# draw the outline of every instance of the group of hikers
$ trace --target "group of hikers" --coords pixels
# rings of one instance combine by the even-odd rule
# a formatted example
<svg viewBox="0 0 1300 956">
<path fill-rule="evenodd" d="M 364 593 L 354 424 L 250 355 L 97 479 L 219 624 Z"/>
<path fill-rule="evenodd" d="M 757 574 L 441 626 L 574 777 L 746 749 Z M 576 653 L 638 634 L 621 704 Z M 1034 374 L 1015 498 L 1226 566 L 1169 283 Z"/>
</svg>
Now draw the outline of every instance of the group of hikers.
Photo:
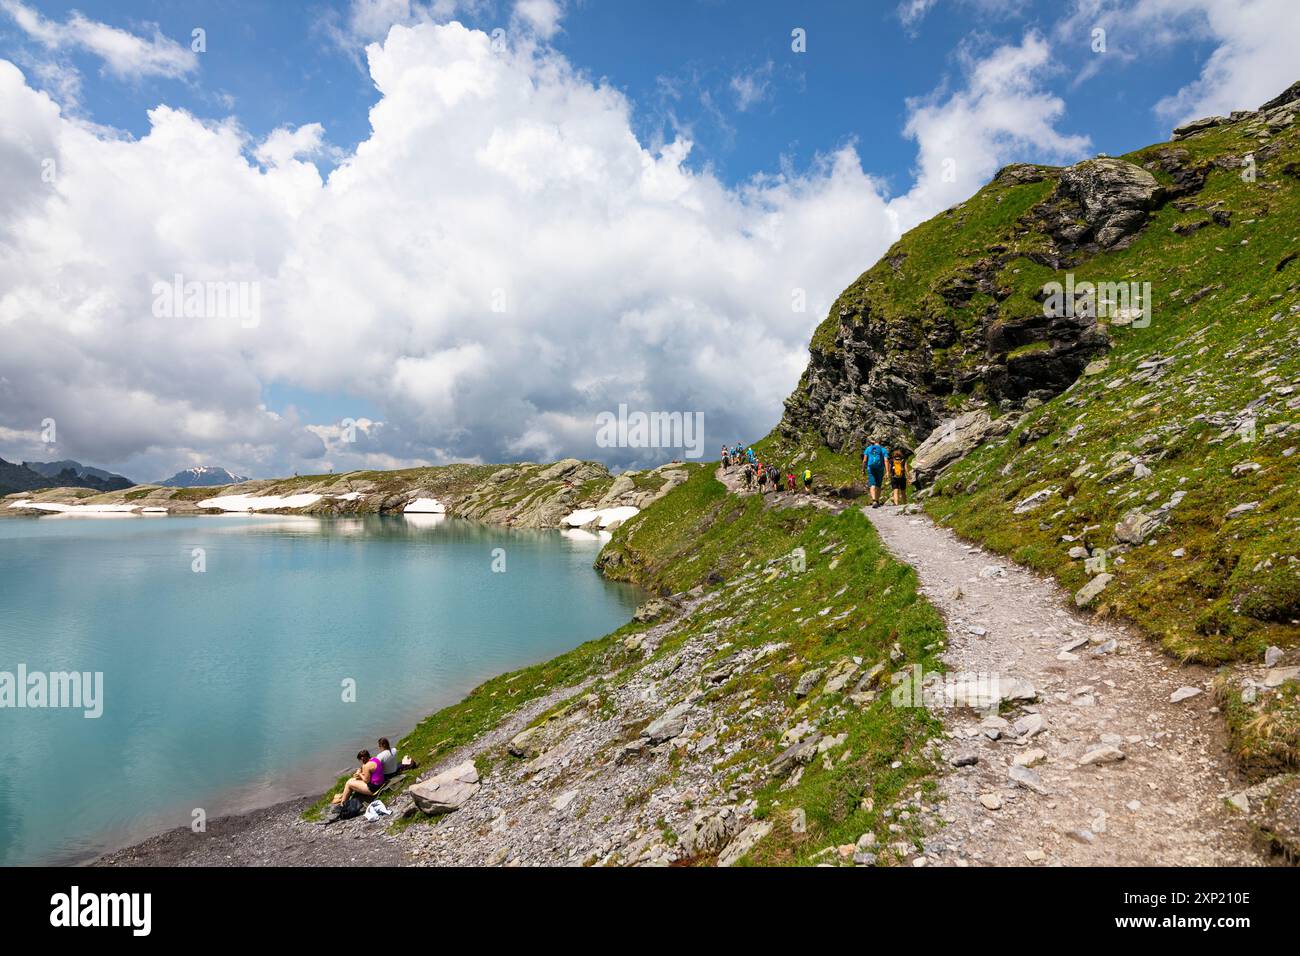
<svg viewBox="0 0 1300 956">
<path fill-rule="evenodd" d="M 380 737 L 377 742 L 380 749 L 373 757 L 368 749 L 361 749 L 356 756 L 360 766 L 345 783 L 343 789 L 332 800 L 333 805 L 342 805 L 354 794 L 362 798 L 374 798 L 388 779 L 417 766 L 409 755 L 401 759 L 386 737 Z"/>
<path fill-rule="evenodd" d="M 900 506 L 907 504 L 907 486 L 912 477 L 905 450 L 897 446 L 892 450 L 872 439 L 862 452 L 862 470 L 867 478 L 872 507 L 880 507 L 882 503 L 880 493 L 888 476 L 893 503 Z M 783 485 L 787 491 L 794 492 L 800 482 L 793 470 L 788 470 L 759 459 L 752 447 L 737 445 L 722 446 L 721 463 L 724 470 L 740 467 L 744 488 L 766 494 L 770 491 L 779 492 Z M 804 468 L 801 477 L 802 488 L 807 492 L 812 489 L 813 477 L 812 469 Z"/>
<path fill-rule="evenodd" d="M 794 470 L 786 470 L 758 458 L 753 448 L 738 445 L 722 447 L 721 462 L 724 469 L 742 467 L 741 475 L 745 488 L 765 494 L 770 491 L 779 492 L 784 486 L 787 491 L 794 492 L 801 480 L 804 491 L 811 491 L 813 476 L 811 469 L 804 468 L 801 479 L 797 479 Z"/>
</svg>

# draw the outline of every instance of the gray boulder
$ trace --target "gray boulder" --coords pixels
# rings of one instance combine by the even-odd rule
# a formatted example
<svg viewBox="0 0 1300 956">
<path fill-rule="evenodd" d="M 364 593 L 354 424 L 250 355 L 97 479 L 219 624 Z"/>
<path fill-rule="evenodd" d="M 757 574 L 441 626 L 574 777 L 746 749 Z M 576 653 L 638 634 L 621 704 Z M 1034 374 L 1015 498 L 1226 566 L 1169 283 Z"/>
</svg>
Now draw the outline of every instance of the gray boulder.
<svg viewBox="0 0 1300 956">
<path fill-rule="evenodd" d="M 413 785 L 407 791 L 418 809 L 427 814 L 442 814 L 455 811 L 476 794 L 480 788 L 479 775 L 473 761 L 470 760 Z"/>
<path fill-rule="evenodd" d="M 1172 132 L 1172 140 L 1179 140 L 1208 129 L 1219 126 L 1228 121 L 1225 117 L 1218 115 L 1193 120 L 1176 128 Z"/>
<path fill-rule="evenodd" d="M 1158 527 L 1160 522 L 1158 517 L 1145 513 L 1140 510 L 1131 510 L 1115 525 L 1114 534 L 1116 541 L 1127 544 L 1136 545 L 1142 544 Z"/>
<path fill-rule="evenodd" d="M 639 623 L 651 623 L 659 620 L 674 612 L 677 608 L 671 602 L 656 598 L 645 602 L 636 608 L 632 619 Z"/>
<path fill-rule="evenodd" d="M 648 738 L 652 744 L 660 743 L 678 736 L 684 731 L 687 717 L 692 708 L 692 703 L 684 701 L 671 708 L 642 731 L 642 736 Z"/>
<path fill-rule="evenodd" d="M 913 461 L 913 467 L 918 487 L 929 483 L 947 466 L 963 458 L 989 437 L 1004 433 L 1010 429 L 1010 423 L 1005 420 L 994 420 L 985 410 L 975 410 L 948 420 L 937 427 L 917 449 Z"/>
<path fill-rule="evenodd" d="M 1122 160 L 1111 158 L 1099 158 L 1079 163 L 1062 171 L 1057 189 L 1057 196 L 1073 201 L 1081 207 L 1092 237 L 1101 248 L 1111 248 L 1138 231 L 1146 223 L 1148 212 L 1155 206 L 1162 188 L 1153 175 L 1140 167 Z"/>
</svg>

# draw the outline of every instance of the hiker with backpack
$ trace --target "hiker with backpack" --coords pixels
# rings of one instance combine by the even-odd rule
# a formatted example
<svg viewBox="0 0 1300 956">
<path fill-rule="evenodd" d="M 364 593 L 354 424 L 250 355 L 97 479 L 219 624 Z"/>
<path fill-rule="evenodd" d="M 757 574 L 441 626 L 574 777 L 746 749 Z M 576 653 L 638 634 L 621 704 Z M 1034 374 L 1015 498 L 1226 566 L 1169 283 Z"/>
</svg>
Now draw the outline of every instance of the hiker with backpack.
<svg viewBox="0 0 1300 956">
<path fill-rule="evenodd" d="M 806 468 L 803 473 L 803 487 L 805 492 L 810 492 L 812 485 L 813 474 L 811 469 Z"/>
<path fill-rule="evenodd" d="M 887 448 L 877 443 L 873 440 L 863 450 L 862 464 L 863 472 L 867 475 L 871 500 L 871 507 L 875 508 L 880 506 L 881 502 L 879 496 L 880 490 L 884 480 L 889 453 Z"/>
<path fill-rule="evenodd" d="M 905 454 L 902 448 L 895 447 L 889 461 L 889 473 L 892 491 L 893 504 L 901 506 L 906 504 L 907 485 L 910 474 L 910 470 L 907 464 Z"/>
</svg>

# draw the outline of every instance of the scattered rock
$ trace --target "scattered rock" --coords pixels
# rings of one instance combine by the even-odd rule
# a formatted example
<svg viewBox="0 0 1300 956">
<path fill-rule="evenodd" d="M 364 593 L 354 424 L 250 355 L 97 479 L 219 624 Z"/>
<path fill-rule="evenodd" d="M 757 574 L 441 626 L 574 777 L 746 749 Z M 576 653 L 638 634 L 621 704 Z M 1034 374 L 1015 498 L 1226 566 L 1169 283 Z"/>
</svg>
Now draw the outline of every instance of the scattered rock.
<svg viewBox="0 0 1300 956">
<path fill-rule="evenodd" d="M 1028 767 L 1020 766 L 1012 766 L 1008 771 L 1008 778 L 1018 785 L 1041 795 L 1049 792 L 1038 773 Z"/>
<path fill-rule="evenodd" d="M 1080 766 L 1085 766 L 1118 762 L 1126 759 L 1125 753 L 1116 746 L 1101 746 L 1088 751 L 1079 761 Z"/>
<path fill-rule="evenodd" d="M 1091 603 L 1106 587 L 1114 578 L 1113 574 L 1103 572 L 1095 576 L 1075 594 L 1075 602 L 1077 606 L 1084 607 Z"/>
<path fill-rule="evenodd" d="M 718 858 L 718 866 L 729 867 L 754 848 L 773 828 L 773 823 L 766 821 L 756 821 L 745 828 L 728 844 Z"/>
<path fill-rule="evenodd" d="M 1044 762 L 1047 758 L 1047 754 L 1044 750 L 1037 748 L 1033 748 L 1015 756 L 1012 762 L 1014 766 L 1028 767 L 1032 767 Z"/>
<path fill-rule="evenodd" d="M 799 698 L 807 696 L 826 671 L 826 667 L 820 667 L 804 672 L 801 676 L 794 689 L 794 695 Z"/>
<path fill-rule="evenodd" d="M 692 708 L 691 702 L 684 701 L 671 708 L 643 730 L 641 734 L 653 744 L 660 743 L 678 736 L 684 731 L 687 717 Z"/>
</svg>

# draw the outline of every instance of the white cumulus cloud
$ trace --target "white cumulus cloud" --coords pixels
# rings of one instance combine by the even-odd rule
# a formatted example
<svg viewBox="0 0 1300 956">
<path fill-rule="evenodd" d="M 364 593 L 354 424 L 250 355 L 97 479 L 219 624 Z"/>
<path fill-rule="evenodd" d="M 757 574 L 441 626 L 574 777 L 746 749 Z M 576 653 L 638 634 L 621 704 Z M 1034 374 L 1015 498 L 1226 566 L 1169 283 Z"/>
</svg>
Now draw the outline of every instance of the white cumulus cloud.
<svg viewBox="0 0 1300 956">
<path fill-rule="evenodd" d="M 707 445 L 760 436 L 773 425 L 805 362 L 808 337 L 839 291 L 888 247 L 896 231 L 961 199 L 1003 162 L 1024 158 L 1072 158 L 1087 142 L 1057 131 L 1064 106 L 1035 85 L 1048 57 L 1036 35 L 968 62 L 956 91 L 915 103 L 906 131 L 918 144 L 917 181 L 898 197 L 865 171 L 853 143 L 825 153 L 807 170 L 760 176 L 734 187 L 690 165 L 691 143 L 682 137 L 652 148 L 634 134 L 632 106 L 618 90 L 584 76 L 547 46 L 521 41 L 500 52 L 484 32 L 423 21 L 395 27 L 367 48 L 367 66 L 378 92 L 369 135 L 323 179 L 310 157 L 324 148 L 326 130 L 311 122 L 252 141 L 233 119 L 213 124 L 164 105 L 149 112 L 150 132 L 135 140 L 66 116 L 12 64 L 0 61 L 0 266 L 0 435 L 31 435 L 48 416 L 58 421 L 58 448 L 6 445 L 14 457 L 75 457 L 148 479 L 200 461 L 255 475 L 453 459 L 489 461 L 576 454 L 624 464 L 662 461 L 680 451 L 598 448 L 595 415 L 619 408 L 704 413 Z M 257 322 L 157 310 L 155 286 L 180 278 L 206 289 L 226 284 L 257 295 Z M 264 394 L 273 386 L 355 400 L 368 414 L 354 441 L 342 441 L 338 422 L 304 421 L 294 409 L 268 410 Z M 958 158 L 956 183 L 943 178 L 947 156 Z"/>
<path fill-rule="evenodd" d="M 135 78 L 148 76 L 181 77 L 198 69 L 197 57 L 189 48 L 165 36 L 155 26 L 151 37 L 142 37 L 125 30 L 90 19 L 75 11 L 63 22 L 48 19 L 19 0 L 0 0 L 0 7 L 29 38 L 51 51 L 83 50 L 103 60 L 106 70 L 120 77 Z"/>
</svg>

